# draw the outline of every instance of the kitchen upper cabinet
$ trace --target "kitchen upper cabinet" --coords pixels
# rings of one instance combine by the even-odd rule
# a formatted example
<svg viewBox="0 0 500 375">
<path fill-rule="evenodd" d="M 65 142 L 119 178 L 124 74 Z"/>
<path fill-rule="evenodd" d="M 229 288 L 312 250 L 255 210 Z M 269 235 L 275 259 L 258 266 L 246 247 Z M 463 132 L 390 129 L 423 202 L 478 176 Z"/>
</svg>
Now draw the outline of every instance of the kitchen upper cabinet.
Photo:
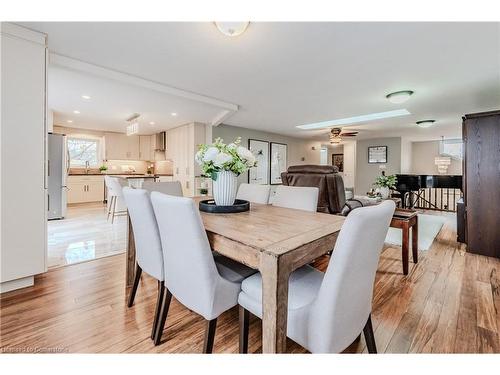
<svg viewBox="0 0 500 375">
<path fill-rule="evenodd" d="M 129 136 L 125 135 L 127 139 L 127 144 L 126 159 L 129 160 L 140 160 L 140 146 L 139 142 L 140 140 L 138 135 L 133 135 Z"/>
<path fill-rule="evenodd" d="M 154 160 L 154 150 L 152 150 L 152 136 L 139 136 L 139 160 L 148 161 L 150 161 Z"/>
<path fill-rule="evenodd" d="M 105 154 L 107 160 L 140 160 L 140 141 L 139 136 L 136 135 L 128 136 L 124 134 L 108 132 L 109 133 L 105 133 Z"/>
</svg>

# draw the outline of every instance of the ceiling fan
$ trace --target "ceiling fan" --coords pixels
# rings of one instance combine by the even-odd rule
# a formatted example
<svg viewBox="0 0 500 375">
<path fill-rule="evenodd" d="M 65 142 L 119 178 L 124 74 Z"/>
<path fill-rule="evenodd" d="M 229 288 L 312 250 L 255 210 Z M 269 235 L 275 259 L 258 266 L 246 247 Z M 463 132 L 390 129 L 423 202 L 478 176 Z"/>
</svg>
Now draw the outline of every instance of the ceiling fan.
<svg viewBox="0 0 500 375">
<path fill-rule="evenodd" d="M 353 137 L 355 136 L 360 132 L 356 131 L 346 132 L 342 132 L 342 128 L 332 128 L 330 132 L 330 136 L 329 136 L 331 145 L 332 144 L 339 144 L 342 140 L 341 136 L 342 137 Z"/>
</svg>

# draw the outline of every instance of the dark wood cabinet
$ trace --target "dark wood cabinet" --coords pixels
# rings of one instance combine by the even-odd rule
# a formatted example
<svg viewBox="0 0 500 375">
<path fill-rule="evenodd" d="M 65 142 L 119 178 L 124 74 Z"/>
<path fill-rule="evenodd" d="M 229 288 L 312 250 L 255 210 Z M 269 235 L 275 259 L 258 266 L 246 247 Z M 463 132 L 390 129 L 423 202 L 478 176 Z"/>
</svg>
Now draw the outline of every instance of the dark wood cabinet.
<svg viewBox="0 0 500 375">
<path fill-rule="evenodd" d="M 493 111 L 484 113 L 470 114 L 463 116 L 464 159 L 463 164 L 464 173 L 463 186 L 465 208 L 465 219 L 467 251 L 478 254 L 500 258 L 500 111 Z"/>
</svg>

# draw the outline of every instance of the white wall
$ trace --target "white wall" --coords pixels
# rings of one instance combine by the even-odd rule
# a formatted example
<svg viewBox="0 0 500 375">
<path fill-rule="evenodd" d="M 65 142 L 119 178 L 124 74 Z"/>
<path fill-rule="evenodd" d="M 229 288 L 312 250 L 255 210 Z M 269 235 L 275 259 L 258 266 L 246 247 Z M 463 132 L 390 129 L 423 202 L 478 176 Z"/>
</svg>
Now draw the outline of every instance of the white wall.
<svg viewBox="0 0 500 375">
<path fill-rule="evenodd" d="M 412 147 L 413 143 L 410 139 L 406 137 L 402 137 L 401 140 L 401 173 L 406 174 L 407 174 L 411 173 L 412 167 L 412 156 L 413 152 Z"/>
<path fill-rule="evenodd" d="M 227 125 L 221 125 L 212 128 L 212 135 L 213 139 L 220 137 L 227 143 L 231 142 L 237 137 L 241 137 L 241 142 L 243 146 L 248 147 L 248 139 L 255 139 L 272 142 L 277 142 L 287 144 L 288 160 L 288 166 L 294 165 L 313 164 L 320 164 L 321 142 L 305 140 L 281 135 L 274 133 Z M 247 174 L 243 174 L 238 177 L 238 183 L 248 182 Z M 315 150 L 312 149 L 314 146 Z"/>
<path fill-rule="evenodd" d="M 401 172 L 401 137 L 392 137 L 390 138 L 382 138 L 363 140 L 357 141 L 356 150 L 356 165 L 355 188 L 355 193 L 358 195 L 365 195 L 367 191 L 371 189 L 376 178 L 383 170 L 388 175 L 396 174 Z M 388 147 L 386 164 L 368 164 L 368 146 L 386 146 Z"/>
<path fill-rule="evenodd" d="M 439 156 L 439 141 L 428 141 L 424 142 L 413 142 L 412 147 L 412 164 L 411 173 L 418 174 L 438 174 L 437 166 L 435 164 L 434 158 Z M 462 175 L 462 161 L 452 159 L 451 164 L 448 168 L 447 175 Z"/>
<path fill-rule="evenodd" d="M 0 293 L 34 284 L 34 275 L 46 272 L 47 218 L 47 203 L 45 159 L 47 130 L 46 125 L 45 79 L 46 75 L 45 57 L 46 51 L 46 39 L 45 35 L 8 23 L 2 23 L 0 36 L 1 52 L 1 76 L 0 179 L 1 232 L 0 247 Z"/>
<path fill-rule="evenodd" d="M 355 186 L 356 170 L 356 149 L 357 141 L 350 141 L 352 142 L 347 142 L 343 145 L 344 163 L 344 170 L 343 174 L 344 186 L 347 188 L 352 188 Z"/>
</svg>

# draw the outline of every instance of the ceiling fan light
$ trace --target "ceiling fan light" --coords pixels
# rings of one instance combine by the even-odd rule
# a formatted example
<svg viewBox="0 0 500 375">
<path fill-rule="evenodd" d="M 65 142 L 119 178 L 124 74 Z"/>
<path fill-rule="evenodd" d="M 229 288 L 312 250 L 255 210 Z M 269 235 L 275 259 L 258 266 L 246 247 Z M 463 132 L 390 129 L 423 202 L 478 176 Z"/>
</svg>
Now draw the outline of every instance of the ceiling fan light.
<svg viewBox="0 0 500 375">
<path fill-rule="evenodd" d="M 232 37 L 234 37 L 240 35 L 245 32 L 250 22 L 248 21 L 244 21 L 246 22 L 214 22 L 215 25 L 219 31 L 225 35 Z"/>
<path fill-rule="evenodd" d="M 404 91 L 399 91 L 391 93 L 389 93 L 386 97 L 391 103 L 398 104 L 406 102 L 414 92 L 410 90 L 402 90 Z"/>
<path fill-rule="evenodd" d="M 428 128 L 432 126 L 435 122 L 435 120 L 421 120 L 416 122 L 417 126 L 418 126 L 422 128 Z"/>
</svg>

